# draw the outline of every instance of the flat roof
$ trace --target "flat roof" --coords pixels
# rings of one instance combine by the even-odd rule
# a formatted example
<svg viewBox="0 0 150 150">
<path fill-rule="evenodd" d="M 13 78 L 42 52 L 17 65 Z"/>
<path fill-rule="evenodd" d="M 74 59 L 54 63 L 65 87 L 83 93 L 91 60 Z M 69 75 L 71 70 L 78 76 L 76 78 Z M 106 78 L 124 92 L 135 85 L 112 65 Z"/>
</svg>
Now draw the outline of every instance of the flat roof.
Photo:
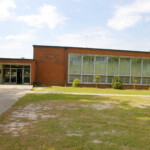
<svg viewBox="0 0 150 150">
<path fill-rule="evenodd" d="M 56 46 L 42 45 L 33 45 L 33 47 L 48 47 L 61 48 L 71 48 L 84 49 L 98 50 L 104 50 L 115 51 L 119 51 L 132 52 L 146 53 L 150 53 L 150 51 L 145 51 L 131 50 L 127 50 L 113 49 L 102 48 L 98 48 L 84 47 L 78 47 L 64 46 Z"/>
<path fill-rule="evenodd" d="M 15 58 L 0 58 L 1 61 L 1 59 L 4 60 L 24 60 L 33 61 L 35 59 L 27 59 Z"/>
</svg>

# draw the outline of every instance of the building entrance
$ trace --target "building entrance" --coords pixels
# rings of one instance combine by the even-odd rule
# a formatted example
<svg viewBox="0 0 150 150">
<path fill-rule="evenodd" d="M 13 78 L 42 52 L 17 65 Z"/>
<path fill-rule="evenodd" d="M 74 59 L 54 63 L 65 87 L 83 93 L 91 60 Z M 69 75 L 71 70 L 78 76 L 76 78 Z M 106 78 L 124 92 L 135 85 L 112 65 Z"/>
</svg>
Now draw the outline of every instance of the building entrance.
<svg viewBox="0 0 150 150">
<path fill-rule="evenodd" d="M 3 83 L 14 84 L 30 84 L 30 66 L 26 65 L 22 66 L 24 65 L 3 65 Z"/>
</svg>

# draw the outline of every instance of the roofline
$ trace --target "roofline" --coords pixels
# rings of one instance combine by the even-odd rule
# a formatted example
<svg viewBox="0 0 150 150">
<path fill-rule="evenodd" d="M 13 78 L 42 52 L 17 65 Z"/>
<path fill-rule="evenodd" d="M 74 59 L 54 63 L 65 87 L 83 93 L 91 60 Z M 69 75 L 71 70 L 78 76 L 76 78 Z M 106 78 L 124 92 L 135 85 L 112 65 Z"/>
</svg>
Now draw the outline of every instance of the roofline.
<svg viewBox="0 0 150 150">
<path fill-rule="evenodd" d="M 115 51 L 128 52 L 132 52 L 145 53 L 150 53 L 150 51 L 145 51 L 131 50 L 127 50 L 113 49 L 102 48 L 98 48 L 84 47 L 78 47 L 64 46 L 56 46 L 42 45 L 33 45 L 33 47 L 48 47 L 61 48 L 72 48 L 83 49 L 87 49 L 91 50 L 89 49 L 94 50 L 102 50 Z"/>
<path fill-rule="evenodd" d="M 0 58 L 0 60 L 26 60 L 31 61 L 35 61 L 35 59 L 27 59 L 15 58 Z"/>
</svg>

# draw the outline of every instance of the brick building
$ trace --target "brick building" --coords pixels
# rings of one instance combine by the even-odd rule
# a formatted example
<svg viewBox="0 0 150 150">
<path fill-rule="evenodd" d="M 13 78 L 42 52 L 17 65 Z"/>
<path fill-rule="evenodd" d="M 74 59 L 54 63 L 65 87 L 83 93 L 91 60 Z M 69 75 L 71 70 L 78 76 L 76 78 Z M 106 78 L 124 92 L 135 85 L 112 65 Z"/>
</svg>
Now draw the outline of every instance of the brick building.
<svg viewBox="0 0 150 150">
<path fill-rule="evenodd" d="M 142 89 L 150 87 L 150 52 L 118 50 L 106 49 L 85 48 L 73 47 L 46 46 L 34 45 L 34 53 L 33 60 L 25 59 L 0 59 L 0 83 L 5 84 L 33 84 L 33 82 L 37 82 L 41 85 L 48 86 L 48 85 L 63 86 L 70 86 L 74 79 L 78 78 L 81 82 L 81 86 L 91 86 L 89 87 L 95 86 L 93 76 L 96 75 L 100 76 L 100 80 L 98 86 L 101 87 L 110 87 L 114 76 L 120 76 L 121 79 L 125 88 L 132 88 L 132 78 L 134 77 L 137 81 L 137 88 L 142 88 Z"/>
</svg>

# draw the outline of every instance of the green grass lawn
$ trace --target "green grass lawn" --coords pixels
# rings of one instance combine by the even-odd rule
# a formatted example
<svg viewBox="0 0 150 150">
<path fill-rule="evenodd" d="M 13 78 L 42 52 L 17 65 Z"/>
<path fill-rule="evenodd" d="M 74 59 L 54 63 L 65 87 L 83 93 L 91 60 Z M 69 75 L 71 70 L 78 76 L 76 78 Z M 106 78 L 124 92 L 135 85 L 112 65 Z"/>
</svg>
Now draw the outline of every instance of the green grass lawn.
<svg viewBox="0 0 150 150">
<path fill-rule="evenodd" d="M 123 90 L 113 89 L 109 89 L 93 88 L 84 88 L 86 87 L 82 88 L 67 87 L 53 86 L 51 87 L 37 87 L 33 88 L 34 91 L 45 92 L 65 92 L 80 93 L 90 93 L 105 94 L 118 94 L 133 95 L 150 95 L 150 90 L 132 90 L 134 89 L 128 90 Z"/>
<path fill-rule="evenodd" d="M 122 97 L 98 96 L 76 95 L 40 94 L 27 94 L 16 103 L 15 105 L 2 115 L 0 117 L 0 150 L 150 150 L 150 145 L 149 141 L 150 139 L 150 101 L 148 97 L 143 98 L 141 97 Z"/>
</svg>

